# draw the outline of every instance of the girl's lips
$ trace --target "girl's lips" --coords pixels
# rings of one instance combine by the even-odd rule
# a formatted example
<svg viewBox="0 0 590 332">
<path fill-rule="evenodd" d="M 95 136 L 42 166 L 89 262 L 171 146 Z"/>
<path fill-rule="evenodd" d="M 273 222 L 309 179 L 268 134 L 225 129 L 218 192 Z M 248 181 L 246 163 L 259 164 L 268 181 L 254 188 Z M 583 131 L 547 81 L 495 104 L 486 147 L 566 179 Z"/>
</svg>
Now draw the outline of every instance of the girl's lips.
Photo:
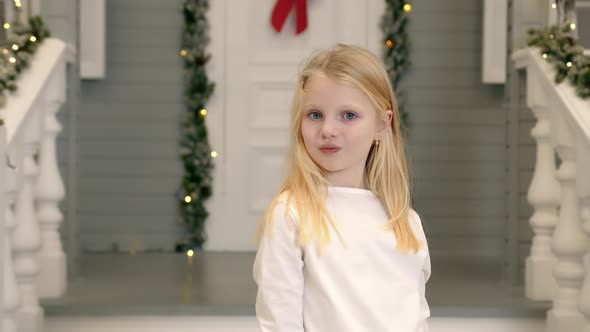
<svg viewBox="0 0 590 332">
<path fill-rule="evenodd" d="M 337 152 L 341 149 L 339 148 L 321 148 L 320 150 L 324 153 L 329 154 Z"/>
</svg>

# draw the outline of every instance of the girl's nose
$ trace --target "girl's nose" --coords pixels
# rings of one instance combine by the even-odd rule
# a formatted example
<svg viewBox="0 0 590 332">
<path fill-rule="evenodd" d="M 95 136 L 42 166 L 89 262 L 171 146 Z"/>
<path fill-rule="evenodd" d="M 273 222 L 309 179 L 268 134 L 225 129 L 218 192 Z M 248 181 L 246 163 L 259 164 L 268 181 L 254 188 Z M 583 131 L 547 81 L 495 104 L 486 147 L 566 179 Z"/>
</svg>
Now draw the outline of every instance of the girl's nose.
<svg viewBox="0 0 590 332">
<path fill-rule="evenodd" d="M 322 136 L 325 137 L 332 137 L 336 135 L 337 131 L 337 124 L 332 121 L 326 120 L 324 120 L 322 125 L 321 132 Z"/>
</svg>

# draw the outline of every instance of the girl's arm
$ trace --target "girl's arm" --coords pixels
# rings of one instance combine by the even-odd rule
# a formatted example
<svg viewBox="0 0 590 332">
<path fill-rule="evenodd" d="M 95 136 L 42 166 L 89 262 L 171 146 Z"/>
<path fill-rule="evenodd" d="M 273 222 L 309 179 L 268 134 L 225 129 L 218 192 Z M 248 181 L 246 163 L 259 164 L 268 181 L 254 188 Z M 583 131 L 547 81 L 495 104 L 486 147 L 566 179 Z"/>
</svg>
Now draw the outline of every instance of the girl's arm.
<svg viewBox="0 0 590 332">
<path fill-rule="evenodd" d="M 427 319 L 430 317 L 430 311 L 429 306 L 426 299 L 425 294 L 426 283 L 430 277 L 431 273 L 431 265 L 430 256 L 428 252 L 427 254 L 421 275 L 420 288 L 421 297 L 420 300 L 420 313 L 419 311 L 420 319 L 418 332 L 429 332 L 429 327 Z"/>
<path fill-rule="evenodd" d="M 424 241 L 426 250 L 426 255 L 420 276 L 419 284 L 420 290 L 420 304 L 419 315 L 418 332 L 429 332 L 429 325 L 427 320 L 430 316 L 430 311 L 425 294 L 426 284 L 430 277 L 431 273 L 431 263 L 428 244 L 420 217 L 413 209 L 410 213 L 410 217 L 412 220 L 412 215 L 417 228 L 419 234 L 420 240 Z"/>
<path fill-rule="evenodd" d="M 256 302 L 256 316 L 260 327 L 263 332 L 304 332 L 302 308 L 303 288 L 304 283 L 303 276 L 303 253 L 301 247 L 298 243 L 298 230 L 297 224 L 292 215 L 286 213 L 286 205 L 280 201 L 276 206 L 272 219 L 270 235 L 267 228 L 262 238 L 258 248 L 253 270 L 253 275 L 258 287 Z"/>
</svg>

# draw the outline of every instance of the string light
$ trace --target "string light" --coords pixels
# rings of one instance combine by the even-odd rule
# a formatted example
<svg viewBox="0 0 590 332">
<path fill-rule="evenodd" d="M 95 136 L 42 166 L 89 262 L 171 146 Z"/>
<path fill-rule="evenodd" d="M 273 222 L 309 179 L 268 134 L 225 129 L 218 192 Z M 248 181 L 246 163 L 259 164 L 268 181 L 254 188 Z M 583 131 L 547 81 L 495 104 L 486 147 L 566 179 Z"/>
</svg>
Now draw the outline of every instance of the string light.
<svg viewBox="0 0 590 332">
<path fill-rule="evenodd" d="M 189 203 L 193 200 L 192 199 L 188 194 L 185 198 L 185 202 L 188 203 Z"/>
<path fill-rule="evenodd" d="M 7 49 L 3 49 L 2 52 L 4 54 L 8 54 L 8 50 Z"/>
<path fill-rule="evenodd" d="M 30 39 L 31 42 L 36 42 L 36 40 L 37 40 L 35 36 L 31 36 Z"/>
<path fill-rule="evenodd" d="M 216 151 L 212 151 L 211 153 L 211 157 L 216 158 L 218 154 L 217 153 Z"/>
<path fill-rule="evenodd" d="M 201 109 L 200 113 L 203 117 L 204 116 L 207 114 L 207 110 L 205 109 Z"/>
<path fill-rule="evenodd" d="M 391 40 L 387 40 L 386 43 L 387 46 L 391 48 L 393 46 L 393 42 Z"/>
<path fill-rule="evenodd" d="M 408 3 L 404 4 L 403 9 L 405 12 L 409 12 L 413 9 L 412 8 L 411 4 L 406 4 Z"/>
<path fill-rule="evenodd" d="M 180 51 L 180 55 L 183 57 L 185 57 L 187 55 L 187 51 L 183 49 Z"/>
<path fill-rule="evenodd" d="M 575 30 L 576 28 L 576 27 L 575 23 L 571 23 L 570 26 L 571 30 Z"/>
<path fill-rule="evenodd" d="M 568 62 L 566 63 L 567 67 L 572 67 L 573 63 L 572 65 L 572 62 Z"/>
<path fill-rule="evenodd" d="M 190 248 L 187 252 L 187 256 L 190 257 L 192 257 L 194 255 L 194 251 L 191 249 Z"/>
<path fill-rule="evenodd" d="M 13 57 L 10 57 L 9 60 L 11 63 L 15 63 L 16 61 L 17 60 Z"/>
<path fill-rule="evenodd" d="M 545 53 L 541 56 L 545 59 L 547 59 L 548 55 Z"/>
<path fill-rule="evenodd" d="M 3 29 L 8 29 L 6 30 L 10 29 L 10 24 L 8 23 L 4 23 L 3 27 L 5 28 Z"/>
<path fill-rule="evenodd" d="M 550 34 L 549 37 L 550 39 L 554 39 L 555 35 L 554 37 L 554 34 Z"/>
<path fill-rule="evenodd" d="M 556 7 L 558 6 L 554 3 L 550 6 L 554 9 L 558 8 Z"/>
<path fill-rule="evenodd" d="M 19 8 L 23 5 L 19 2 L 15 2 L 15 6 Z"/>
<path fill-rule="evenodd" d="M 13 43 L 12 48 L 15 52 L 16 51 L 19 49 L 18 45 L 14 44 Z"/>
</svg>

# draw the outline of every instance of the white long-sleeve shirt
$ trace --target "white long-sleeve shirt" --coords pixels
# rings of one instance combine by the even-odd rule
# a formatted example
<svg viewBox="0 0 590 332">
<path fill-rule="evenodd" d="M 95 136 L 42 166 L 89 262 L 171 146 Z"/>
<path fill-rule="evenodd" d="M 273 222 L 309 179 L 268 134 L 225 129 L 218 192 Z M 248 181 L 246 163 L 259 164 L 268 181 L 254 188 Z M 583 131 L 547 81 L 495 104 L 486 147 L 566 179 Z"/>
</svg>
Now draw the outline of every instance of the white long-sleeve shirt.
<svg viewBox="0 0 590 332">
<path fill-rule="evenodd" d="M 256 302 L 256 314 L 261 330 L 265 332 L 429 332 L 427 320 L 430 312 L 425 296 L 425 285 L 431 274 L 430 257 L 427 244 L 417 252 L 403 253 L 395 250 L 396 239 L 393 231 L 383 229 L 388 218 L 386 212 L 378 198 L 370 190 L 329 186 L 326 206 L 348 247 L 344 247 L 335 232 L 331 230 L 331 239 L 320 255 L 316 241 L 301 247 L 297 241 L 299 235 L 295 209 L 291 206 L 287 211 L 285 195 L 279 202 L 274 210 L 271 235 L 265 234 L 259 246 L 253 269 L 254 278 L 258 286 Z M 417 237 L 427 243 L 419 216 L 411 209 L 409 216 L 409 222 Z"/>
</svg>

